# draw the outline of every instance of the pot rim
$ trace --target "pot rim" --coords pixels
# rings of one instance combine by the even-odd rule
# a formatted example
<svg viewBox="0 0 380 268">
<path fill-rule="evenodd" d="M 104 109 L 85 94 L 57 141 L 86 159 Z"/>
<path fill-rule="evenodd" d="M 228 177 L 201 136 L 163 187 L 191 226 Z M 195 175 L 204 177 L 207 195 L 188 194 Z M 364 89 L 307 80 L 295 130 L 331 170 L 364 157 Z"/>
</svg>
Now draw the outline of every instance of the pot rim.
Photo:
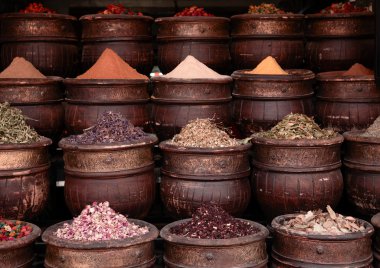
<svg viewBox="0 0 380 268">
<path fill-rule="evenodd" d="M 373 215 L 371 219 L 371 223 L 374 227 L 378 229 L 379 227 L 380 229 L 380 213 L 376 213 L 378 214 Z"/>
<path fill-rule="evenodd" d="M 273 145 L 287 147 L 303 147 L 322 146 L 326 146 L 335 145 L 343 143 L 344 139 L 342 135 L 338 133 L 337 132 L 337 136 L 329 139 L 296 139 L 292 140 L 288 139 L 274 139 L 263 137 L 259 137 L 251 136 L 251 143 L 253 144 L 268 145 Z"/>
<path fill-rule="evenodd" d="M 190 238 L 178 235 L 172 234 L 170 231 L 171 228 L 180 224 L 191 220 L 191 218 L 179 220 L 166 225 L 161 229 L 160 234 L 161 238 L 171 243 L 186 245 L 208 246 L 212 247 L 219 246 L 236 246 L 250 243 L 262 240 L 265 240 L 269 233 L 268 229 L 264 226 L 256 222 L 239 218 L 235 218 L 237 219 L 246 222 L 259 229 L 259 232 L 254 234 L 242 237 L 225 239 L 206 239 Z"/>
<path fill-rule="evenodd" d="M 32 18 L 51 19 L 64 19 L 68 20 L 77 21 L 77 19 L 76 17 L 65 14 L 59 14 L 55 13 L 51 14 L 47 13 L 23 13 L 16 12 L 12 13 L 5 13 L 0 15 L 0 19 L 19 18 Z"/>
<path fill-rule="evenodd" d="M 28 235 L 24 237 L 17 239 L 13 241 L 4 241 L 0 242 L 0 250 L 3 250 L 16 249 L 24 247 L 34 242 L 41 234 L 41 230 L 38 226 L 31 223 L 24 221 L 20 221 L 24 223 L 25 223 L 33 228 L 31 233 Z M 17 220 L 11 220 L 10 221 L 14 222 Z"/>
<path fill-rule="evenodd" d="M 64 79 L 60 77 L 56 76 L 47 76 L 47 78 L 0 78 L 0 86 L 7 85 L 21 85 L 19 86 L 28 85 L 39 85 L 54 84 L 62 82 Z"/>
<path fill-rule="evenodd" d="M 363 12 L 345 13 L 327 14 L 322 14 L 318 13 L 314 14 L 307 14 L 305 15 L 305 19 L 326 19 L 324 18 L 333 19 L 349 18 L 354 17 L 374 17 L 374 12 L 369 12 Z"/>
<path fill-rule="evenodd" d="M 62 80 L 65 85 L 91 85 L 89 86 L 98 85 L 103 85 L 107 86 L 112 85 L 126 85 L 145 84 L 149 84 L 150 81 L 148 77 L 148 79 L 86 79 L 70 78 L 66 78 Z"/>
<path fill-rule="evenodd" d="M 343 138 L 344 136 L 345 141 L 357 142 L 361 143 L 365 143 L 380 144 L 380 137 L 370 137 L 360 136 L 360 134 L 362 134 L 366 131 L 364 130 L 352 130 L 343 133 Z"/>
<path fill-rule="evenodd" d="M 62 221 L 49 227 L 43 232 L 42 237 L 42 241 L 49 245 L 66 248 L 75 249 L 80 249 L 87 250 L 96 249 L 123 248 L 148 242 L 152 241 L 158 237 L 159 233 L 158 229 L 153 225 L 147 222 L 140 220 L 128 218 L 128 221 L 143 227 L 146 226 L 149 228 L 149 232 L 140 236 L 137 236 L 129 238 L 116 240 L 117 239 L 111 240 L 93 241 L 71 240 L 59 238 L 53 234 L 59 227 L 63 226 L 64 223 L 69 223 L 73 220 Z"/>
<path fill-rule="evenodd" d="M 367 81 L 372 82 L 370 81 L 375 81 L 375 79 L 374 75 L 360 75 L 356 76 L 351 75 L 349 76 L 345 76 L 341 75 L 346 71 L 328 71 L 330 72 L 325 72 L 317 73 L 316 77 L 316 81 L 317 80 L 325 82 L 333 81 L 340 82 L 348 82 L 353 81 L 351 82 Z"/>
<path fill-rule="evenodd" d="M 170 22 L 216 22 L 220 21 L 221 22 L 228 22 L 231 20 L 230 19 L 226 17 L 210 16 L 173 16 L 171 17 L 160 17 L 155 19 L 155 22 L 159 24 L 161 23 Z"/>
<path fill-rule="evenodd" d="M 284 14 L 250 14 L 244 13 L 246 14 L 240 14 L 231 16 L 231 21 L 234 20 L 239 20 L 254 19 L 258 19 L 277 20 L 285 20 L 292 19 L 301 20 L 306 16 L 303 14 L 286 13 Z"/>
<path fill-rule="evenodd" d="M 109 150 L 114 150 L 127 149 L 146 146 L 149 145 L 153 145 L 157 143 L 158 139 L 156 135 L 154 134 L 147 133 L 148 135 L 142 139 L 131 143 L 121 142 L 110 143 L 98 144 L 79 144 L 71 143 L 67 142 L 67 138 L 64 138 L 59 141 L 58 146 L 64 150 L 74 150 L 91 151 L 95 151 L 102 150 L 100 151 Z"/>
<path fill-rule="evenodd" d="M 340 241 L 345 241 L 370 236 L 374 233 L 374 229 L 372 225 L 368 222 L 358 218 L 354 218 L 365 226 L 365 232 L 358 232 L 350 233 L 342 235 L 330 235 L 304 234 L 306 235 L 298 234 L 293 232 L 280 229 L 280 220 L 295 218 L 298 214 L 286 214 L 284 215 L 278 216 L 273 219 L 271 223 L 271 226 L 275 232 L 281 233 L 281 234 L 290 236 L 294 236 L 302 238 L 306 238 L 316 240 Z"/>
<path fill-rule="evenodd" d="M 52 140 L 46 137 L 40 135 L 41 139 L 38 141 L 27 143 L 23 143 L 13 144 L 15 143 L 9 144 L 0 144 L 0 151 L 3 150 L 13 150 L 18 149 L 16 150 L 23 149 L 33 149 L 41 147 L 46 147 L 52 144 Z"/>
<path fill-rule="evenodd" d="M 252 70 L 250 69 L 244 69 L 242 70 L 237 70 L 232 73 L 231 77 L 235 80 L 243 80 L 256 81 L 273 82 L 277 82 L 298 81 L 311 80 L 315 78 L 315 74 L 310 70 L 304 69 L 286 69 L 285 71 L 289 72 L 291 74 L 287 75 L 276 75 L 254 74 L 245 73 Z"/>
<path fill-rule="evenodd" d="M 159 148 L 164 151 L 173 152 L 191 153 L 198 154 L 223 154 L 232 152 L 236 152 L 249 151 L 252 145 L 251 143 L 242 144 L 235 146 L 224 147 L 210 148 L 189 147 L 183 146 L 179 146 L 174 144 L 170 144 L 170 140 L 166 140 L 159 143 Z"/>
<path fill-rule="evenodd" d="M 115 20 L 119 19 L 128 20 L 145 20 L 154 22 L 153 21 L 153 17 L 142 15 L 143 16 L 138 15 L 118 14 L 88 14 L 81 16 L 79 19 L 79 21 L 83 21 L 88 20 L 86 21 L 97 20 Z"/>
<path fill-rule="evenodd" d="M 195 78 L 197 79 L 191 78 L 168 78 L 160 76 L 158 77 L 152 77 L 151 81 L 154 82 L 172 83 L 191 84 L 222 84 L 231 83 L 233 80 L 231 76 L 227 76 L 219 79 L 207 78 Z"/>
</svg>

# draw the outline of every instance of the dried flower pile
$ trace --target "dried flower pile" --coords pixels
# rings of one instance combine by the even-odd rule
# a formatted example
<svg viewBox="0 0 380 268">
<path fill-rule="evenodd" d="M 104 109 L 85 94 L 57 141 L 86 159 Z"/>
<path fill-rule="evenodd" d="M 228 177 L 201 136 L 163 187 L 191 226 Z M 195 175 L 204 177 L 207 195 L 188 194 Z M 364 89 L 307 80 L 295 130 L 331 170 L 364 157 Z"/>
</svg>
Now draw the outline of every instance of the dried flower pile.
<svg viewBox="0 0 380 268">
<path fill-rule="evenodd" d="M 360 232 L 365 230 L 365 227 L 353 217 L 349 216 L 346 217 L 340 214 L 334 212 L 330 206 L 327 206 L 327 212 L 322 212 L 321 210 L 315 211 L 309 211 L 305 214 L 299 214 L 297 217 L 283 222 L 280 228 L 281 229 L 294 233 L 304 235 L 302 234 L 325 235 L 343 235 L 349 233 Z"/>
<path fill-rule="evenodd" d="M 337 134 L 334 130 L 330 129 L 322 129 L 316 124 L 312 118 L 307 116 L 303 114 L 293 114 L 291 113 L 283 118 L 283 120 L 281 121 L 269 131 L 260 132 L 252 135 L 258 137 L 262 137 L 276 139 L 287 139 L 291 140 L 298 139 L 327 139 L 332 138 L 337 136 Z"/>
<path fill-rule="evenodd" d="M 139 127 L 134 127 L 132 123 L 121 114 L 109 111 L 103 113 L 101 117 L 97 120 L 97 124 L 85 130 L 83 134 L 77 135 L 68 136 L 67 141 L 71 143 L 84 144 L 103 144 L 108 143 L 123 142 L 128 143 L 141 140 L 148 135 Z"/>
<path fill-rule="evenodd" d="M 27 236 L 34 230 L 31 226 L 24 222 L 18 221 L 13 221 L 2 219 L 0 217 L 0 242 L 3 241 L 13 241 L 20 238 Z"/>
<path fill-rule="evenodd" d="M 374 122 L 371 126 L 369 126 L 361 136 L 368 137 L 380 137 L 380 115 Z"/>
<path fill-rule="evenodd" d="M 248 11 L 248 13 L 253 14 L 285 14 L 285 11 L 282 10 L 278 8 L 273 4 L 272 4 L 263 3 L 259 5 L 250 5 Z"/>
<path fill-rule="evenodd" d="M 9 103 L 0 103 L 0 144 L 12 144 L 29 143 L 34 142 L 40 140 L 40 137 L 35 130 L 28 125 L 27 124 L 21 110 L 17 108 L 11 107 Z"/>
<path fill-rule="evenodd" d="M 181 129 L 180 133 L 175 135 L 171 141 L 171 143 L 180 146 L 190 147 L 207 148 L 228 147 L 232 146 L 236 146 L 240 144 L 238 140 L 230 138 L 228 134 L 217 126 L 218 125 L 211 120 L 213 119 L 196 119 L 190 121 L 186 126 Z"/>
<path fill-rule="evenodd" d="M 54 233 L 58 237 L 63 239 L 74 240 L 89 241 L 112 240 L 116 239 L 116 240 L 129 238 L 142 235 L 149 232 L 148 228 L 139 226 L 128 221 L 125 216 L 115 212 L 112 208 L 109 207 L 109 202 L 98 203 L 94 202 L 91 206 L 87 205 L 80 215 L 73 220 L 71 224 L 66 223 Z"/>
<path fill-rule="evenodd" d="M 193 214 L 191 220 L 171 228 L 170 232 L 174 234 L 191 238 L 206 239 L 225 239 L 241 237 L 254 234 L 260 231 L 257 228 L 246 222 L 234 218 L 219 206 L 212 204 L 202 204 Z"/>
</svg>

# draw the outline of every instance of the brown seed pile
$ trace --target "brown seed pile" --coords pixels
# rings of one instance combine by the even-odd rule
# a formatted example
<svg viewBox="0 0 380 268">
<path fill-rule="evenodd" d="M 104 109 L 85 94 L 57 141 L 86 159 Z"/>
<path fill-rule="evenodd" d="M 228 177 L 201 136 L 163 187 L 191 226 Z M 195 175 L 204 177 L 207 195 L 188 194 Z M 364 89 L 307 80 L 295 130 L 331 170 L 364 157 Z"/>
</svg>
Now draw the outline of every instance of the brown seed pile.
<svg viewBox="0 0 380 268">
<path fill-rule="evenodd" d="M 371 126 L 368 127 L 362 135 L 362 136 L 367 137 L 380 137 L 380 115 L 374 122 Z"/>
<path fill-rule="evenodd" d="M 179 134 L 176 134 L 171 141 L 171 143 L 180 146 L 190 147 L 207 148 L 227 147 L 236 146 L 240 144 L 238 140 L 231 138 L 224 130 L 220 129 L 216 123 L 211 119 L 196 119 L 191 121 L 184 127 L 182 129 Z"/>
<path fill-rule="evenodd" d="M 306 234 L 321 235 L 342 235 L 357 232 L 361 232 L 365 230 L 363 224 L 353 217 L 349 216 L 344 216 L 340 214 L 334 212 L 330 206 L 327 206 L 327 212 L 322 212 L 321 210 L 315 211 L 309 211 L 305 214 L 300 214 L 296 217 L 292 219 L 284 221 L 282 226 L 280 228 L 289 232 L 302 235 Z"/>
<path fill-rule="evenodd" d="M 307 116 L 303 114 L 293 114 L 291 113 L 283 118 L 283 120 L 281 121 L 269 131 L 261 132 L 254 134 L 254 136 L 275 139 L 287 139 L 291 140 L 298 139 L 327 139 L 332 138 L 337 136 L 337 134 L 334 130 L 330 129 L 321 129 L 315 122 L 312 118 Z"/>
</svg>

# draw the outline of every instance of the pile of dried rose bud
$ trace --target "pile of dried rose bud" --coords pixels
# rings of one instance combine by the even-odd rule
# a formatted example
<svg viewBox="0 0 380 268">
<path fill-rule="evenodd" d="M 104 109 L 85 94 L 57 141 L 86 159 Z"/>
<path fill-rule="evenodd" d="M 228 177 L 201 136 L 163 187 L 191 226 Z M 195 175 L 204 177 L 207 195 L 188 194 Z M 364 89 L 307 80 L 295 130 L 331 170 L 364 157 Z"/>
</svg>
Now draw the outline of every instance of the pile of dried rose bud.
<svg viewBox="0 0 380 268">
<path fill-rule="evenodd" d="M 56 236 L 63 239 L 74 240 L 89 241 L 112 240 L 116 240 L 129 238 L 142 235 L 149 232 L 148 227 L 141 227 L 128 221 L 125 216 L 115 212 L 112 208 L 109 207 L 109 202 L 100 203 L 94 202 L 91 206 L 87 205 L 80 215 L 74 219 L 71 223 L 64 223 L 64 225 L 55 232 Z"/>
<path fill-rule="evenodd" d="M 27 236 L 31 233 L 33 229 L 31 226 L 24 222 L 19 221 L 15 221 L 5 220 L 0 218 L 0 241 L 13 241 L 20 238 Z"/>
</svg>

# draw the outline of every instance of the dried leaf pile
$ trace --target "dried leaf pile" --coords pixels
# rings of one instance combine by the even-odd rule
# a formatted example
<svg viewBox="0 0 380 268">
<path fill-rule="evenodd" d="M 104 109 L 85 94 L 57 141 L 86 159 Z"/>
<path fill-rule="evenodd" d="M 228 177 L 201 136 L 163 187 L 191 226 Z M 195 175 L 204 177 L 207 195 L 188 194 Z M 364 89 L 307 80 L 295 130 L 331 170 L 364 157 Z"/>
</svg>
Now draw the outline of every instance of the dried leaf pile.
<svg viewBox="0 0 380 268">
<path fill-rule="evenodd" d="M 82 144 L 103 144 L 108 143 L 123 142 L 128 143 L 141 140 L 147 135 L 141 128 L 135 127 L 122 114 L 110 111 L 108 111 L 103 113 L 101 117 L 97 121 L 96 125 L 84 130 L 84 133 L 79 135 L 73 135 L 67 138 L 67 141 L 71 143 Z"/>
<path fill-rule="evenodd" d="M 41 138 L 36 131 L 27 124 L 21 110 L 17 108 L 11 107 L 9 103 L 0 103 L 0 144 L 18 144 L 36 142 Z"/>
<path fill-rule="evenodd" d="M 337 134 L 334 130 L 330 129 L 321 129 L 315 122 L 312 118 L 307 116 L 303 114 L 293 114 L 291 113 L 283 118 L 283 120 L 281 121 L 269 131 L 260 132 L 252 135 L 258 137 L 262 137 L 274 139 L 287 139 L 291 140 L 300 139 L 327 139 L 332 138 L 337 136 Z"/>
<path fill-rule="evenodd" d="M 280 228 L 289 232 L 297 234 L 306 235 L 342 235 L 350 233 L 359 232 L 365 231 L 365 227 L 353 217 L 349 216 L 344 216 L 340 214 L 334 212 L 330 206 L 327 206 L 327 212 L 322 212 L 321 210 L 313 211 L 309 211 L 305 214 L 299 214 L 297 217 L 283 222 Z"/>
<path fill-rule="evenodd" d="M 380 137 L 380 115 L 374 122 L 371 126 L 369 126 L 361 136 L 368 137 Z"/>
<path fill-rule="evenodd" d="M 229 137 L 229 135 L 223 130 L 219 128 L 217 124 L 212 121 L 212 119 L 196 119 L 190 121 L 186 126 L 181 129 L 180 133 L 175 135 L 171 141 L 171 143 L 180 146 L 190 147 L 207 148 L 227 147 L 236 146 L 241 143 L 237 140 Z"/>
</svg>

